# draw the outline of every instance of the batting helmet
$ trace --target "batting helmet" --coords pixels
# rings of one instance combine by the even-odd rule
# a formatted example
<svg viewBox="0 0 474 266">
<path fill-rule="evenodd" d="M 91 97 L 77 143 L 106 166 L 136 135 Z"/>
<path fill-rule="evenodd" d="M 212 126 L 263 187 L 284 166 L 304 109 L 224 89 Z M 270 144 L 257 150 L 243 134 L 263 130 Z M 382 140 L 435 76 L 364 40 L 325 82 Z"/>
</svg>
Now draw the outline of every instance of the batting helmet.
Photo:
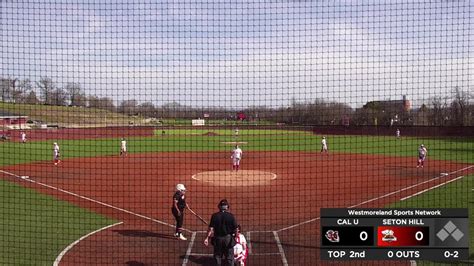
<svg viewBox="0 0 474 266">
<path fill-rule="evenodd" d="M 227 200 L 226 199 L 222 199 L 219 203 L 218 206 L 219 210 L 224 211 L 224 210 L 228 210 L 230 207 L 230 206 Z"/>
<path fill-rule="evenodd" d="M 176 190 L 184 192 L 182 191 L 186 191 L 186 189 L 184 185 L 185 184 L 177 184 L 176 186 Z"/>
</svg>

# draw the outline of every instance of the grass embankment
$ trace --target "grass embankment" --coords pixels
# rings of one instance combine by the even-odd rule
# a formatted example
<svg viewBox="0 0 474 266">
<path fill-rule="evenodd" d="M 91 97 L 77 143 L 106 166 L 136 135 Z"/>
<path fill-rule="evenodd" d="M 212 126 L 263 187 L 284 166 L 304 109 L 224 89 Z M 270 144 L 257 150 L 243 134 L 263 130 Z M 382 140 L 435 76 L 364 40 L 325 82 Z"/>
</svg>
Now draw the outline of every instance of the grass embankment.
<svg viewBox="0 0 474 266">
<path fill-rule="evenodd" d="M 57 106 L 26 104 L 19 104 L 0 102 L 0 109 L 15 114 L 29 117 L 29 119 L 40 121 L 50 124 L 56 124 L 60 126 L 74 127 L 87 126 L 105 126 L 128 125 L 132 123 L 136 125 L 144 124 L 144 119 L 139 117 L 133 117 L 105 110 L 94 108 Z"/>
<path fill-rule="evenodd" d="M 63 201 L 59 201 L 50 196 L 40 194 L 30 189 L 24 188 L 0 179 L 0 239 L 0 265 L 50 265 L 63 249 L 76 240 L 92 231 L 114 223 L 115 221 L 93 213 Z"/>
</svg>

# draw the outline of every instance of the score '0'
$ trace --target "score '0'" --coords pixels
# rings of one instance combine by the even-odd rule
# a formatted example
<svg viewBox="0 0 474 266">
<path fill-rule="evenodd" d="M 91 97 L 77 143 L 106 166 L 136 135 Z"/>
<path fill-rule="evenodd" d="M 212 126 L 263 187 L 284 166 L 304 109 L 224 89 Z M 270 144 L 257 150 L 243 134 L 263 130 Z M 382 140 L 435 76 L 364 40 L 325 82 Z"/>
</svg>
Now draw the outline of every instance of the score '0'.
<svg viewBox="0 0 474 266">
<path fill-rule="evenodd" d="M 419 241 L 423 240 L 424 234 L 423 236 L 423 232 L 419 231 L 418 230 L 415 234 L 415 238 L 418 242 Z"/>
<path fill-rule="evenodd" d="M 368 237 L 368 235 L 366 231 L 362 231 L 360 234 L 360 238 L 362 241 L 366 241 Z"/>
</svg>

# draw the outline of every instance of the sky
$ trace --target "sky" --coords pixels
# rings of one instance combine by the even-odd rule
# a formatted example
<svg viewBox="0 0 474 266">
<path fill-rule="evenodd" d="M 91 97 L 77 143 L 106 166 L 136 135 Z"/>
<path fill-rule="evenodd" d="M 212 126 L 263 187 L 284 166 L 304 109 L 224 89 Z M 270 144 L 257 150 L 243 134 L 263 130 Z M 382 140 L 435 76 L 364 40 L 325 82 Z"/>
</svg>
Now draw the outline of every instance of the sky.
<svg viewBox="0 0 474 266">
<path fill-rule="evenodd" d="M 0 76 L 27 78 L 37 82 L 41 77 L 50 77 L 60 86 L 70 82 L 80 83 L 87 94 L 112 97 L 115 101 L 135 99 L 141 102 L 149 101 L 157 105 L 173 102 L 196 107 L 224 107 L 239 108 L 253 106 L 282 107 L 295 102 L 311 102 L 317 100 L 342 102 L 356 108 L 372 100 L 401 99 L 404 94 L 416 105 L 426 102 L 433 96 L 446 95 L 456 87 L 474 92 L 474 1 L 440 0 L 414 1 L 403 0 L 371 1 L 300 0 L 258 1 L 191 1 L 187 0 L 165 1 L 142 0 L 138 1 L 0 1 Z"/>
</svg>

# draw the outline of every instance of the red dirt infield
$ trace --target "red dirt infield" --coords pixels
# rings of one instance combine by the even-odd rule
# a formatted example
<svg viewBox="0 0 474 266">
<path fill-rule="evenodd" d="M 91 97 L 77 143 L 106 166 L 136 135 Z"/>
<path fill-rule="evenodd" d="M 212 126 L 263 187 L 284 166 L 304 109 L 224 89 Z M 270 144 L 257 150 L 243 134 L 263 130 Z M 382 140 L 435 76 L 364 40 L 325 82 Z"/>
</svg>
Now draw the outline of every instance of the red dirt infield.
<svg viewBox="0 0 474 266">
<path fill-rule="evenodd" d="M 214 152 L 162 153 L 131 154 L 125 157 L 116 156 L 68 159 L 57 166 L 47 162 L 11 166 L 1 169 L 19 176 L 30 176 L 27 180 L 1 174 L 4 178 L 91 210 L 116 219 L 124 223 L 99 232 L 81 241 L 65 254 L 60 265 L 93 265 L 207 265 L 211 263 L 212 249 L 202 245 L 207 227 L 189 212 L 185 212 L 185 225 L 188 241 L 178 241 L 172 237 L 174 221 L 170 211 L 172 197 L 176 183 L 184 183 L 188 190 L 187 201 L 192 209 L 207 220 L 217 210 L 216 206 L 220 199 L 227 198 L 251 245 L 251 253 L 248 260 L 249 265 L 307 265 L 324 264 L 319 261 L 319 208 L 356 207 L 380 207 L 465 174 L 473 169 L 462 170 L 469 165 L 444 161 L 428 160 L 424 169 L 415 168 L 416 158 L 353 154 L 324 154 L 304 152 L 248 152 L 242 162 L 241 169 L 263 171 L 276 174 L 276 178 L 264 185 L 223 186 L 192 179 L 193 175 L 206 171 L 227 170 L 231 168 L 227 153 Z M 451 173 L 445 177 L 440 173 Z"/>
</svg>

